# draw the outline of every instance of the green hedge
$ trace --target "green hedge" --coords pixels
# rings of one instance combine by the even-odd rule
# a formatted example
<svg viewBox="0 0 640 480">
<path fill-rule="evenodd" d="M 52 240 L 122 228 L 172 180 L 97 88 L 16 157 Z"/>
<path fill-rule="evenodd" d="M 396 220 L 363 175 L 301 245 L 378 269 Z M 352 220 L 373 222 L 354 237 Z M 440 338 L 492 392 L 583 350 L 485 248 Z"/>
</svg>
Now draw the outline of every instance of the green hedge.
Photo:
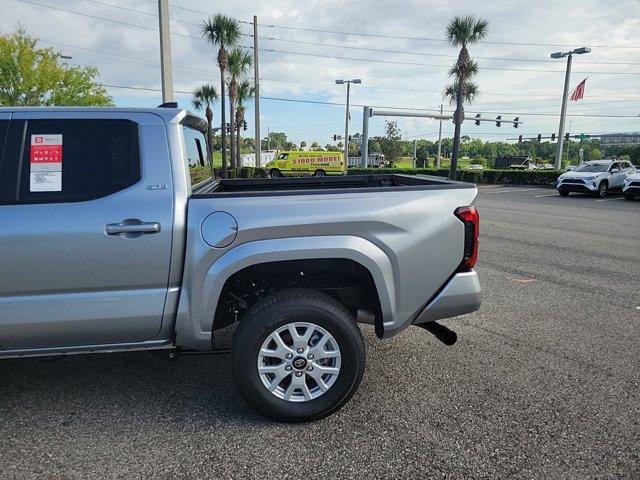
<svg viewBox="0 0 640 480">
<path fill-rule="evenodd" d="M 228 169 L 228 178 L 266 178 L 267 174 L 267 170 L 263 168 L 253 167 L 242 167 L 238 169 Z M 222 170 L 219 168 L 215 168 L 214 171 L 217 178 L 222 178 Z"/>
<path fill-rule="evenodd" d="M 457 173 L 457 180 L 480 184 L 516 184 L 531 185 L 554 186 L 560 173 L 556 171 L 544 170 L 497 170 L 486 169 L 482 170 L 459 170 Z M 449 173 L 448 169 L 418 168 L 399 169 L 395 168 L 349 168 L 348 175 L 380 174 L 421 174 L 448 177 Z"/>
</svg>

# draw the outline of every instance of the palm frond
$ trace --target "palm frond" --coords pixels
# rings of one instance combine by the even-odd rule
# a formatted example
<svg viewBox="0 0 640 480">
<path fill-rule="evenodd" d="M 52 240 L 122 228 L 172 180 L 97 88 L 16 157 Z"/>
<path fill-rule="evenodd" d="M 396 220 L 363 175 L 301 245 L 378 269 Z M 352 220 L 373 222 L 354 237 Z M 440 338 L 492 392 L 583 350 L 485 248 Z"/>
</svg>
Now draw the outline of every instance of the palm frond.
<svg viewBox="0 0 640 480">
<path fill-rule="evenodd" d="M 245 101 L 246 101 L 253 97 L 254 93 L 254 88 L 250 82 L 245 80 L 238 85 L 237 98 L 238 108 L 242 107 Z"/>
<path fill-rule="evenodd" d="M 253 63 L 253 59 L 249 52 L 240 47 L 234 47 L 229 54 L 228 59 L 228 70 L 231 77 L 236 80 L 240 78 L 249 70 Z"/>
<path fill-rule="evenodd" d="M 231 46 L 236 44 L 240 37 L 240 30 L 238 22 L 234 19 L 221 14 L 216 14 L 215 16 L 202 22 L 201 33 L 203 37 L 211 43 L 220 47 Z"/>
<path fill-rule="evenodd" d="M 447 27 L 447 39 L 452 46 L 465 46 L 471 43 L 475 43 L 483 39 L 488 34 L 488 21 L 484 19 L 478 19 L 472 15 L 462 16 L 464 17 L 457 16 L 453 18 Z"/>
<path fill-rule="evenodd" d="M 456 78 L 460 78 L 463 73 L 465 78 L 471 78 L 477 74 L 479 69 L 478 63 L 473 60 L 469 60 L 464 68 L 465 72 L 460 69 L 460 64 L 457 62 L 451 67 L 448 73 L 452 76 Z"/>
<path fill-rule="evenodd" d="M 203 84 L 203 85 L 195 89 L 193 93 L 193 97 L 192 102 L 194 109 L 199 111 L 203 108 L 210 108 L 213 103 L 218 99 L 218 95 L 217 91 L 213 85 L 207 84 Z"/>
<path fill-rule="evenodd" d="M 480 92 L 479 91 L 478 86 L 473 82 L 467 81 L 463 83 L 463 99 L 465 102 L 472 103 Z M 458 88 L 458 82 L 448 85 L 445 89 L 443 93 L 443 98 L 448 101 L 452 105 L 457 104 Z"/>
</svg>

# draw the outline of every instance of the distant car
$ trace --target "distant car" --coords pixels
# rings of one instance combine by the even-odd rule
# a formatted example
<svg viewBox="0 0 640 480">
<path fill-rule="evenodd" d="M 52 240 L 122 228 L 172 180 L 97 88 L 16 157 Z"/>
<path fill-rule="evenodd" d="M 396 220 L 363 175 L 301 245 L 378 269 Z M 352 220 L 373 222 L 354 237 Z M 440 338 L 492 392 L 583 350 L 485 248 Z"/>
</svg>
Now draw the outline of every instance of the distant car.
<svg viewBox="0 0 640 480">
<path fill-rule="evenodd" d="M 640 173 L 635 173 L 628 176 L 625 180 L 623 184 L 623 192 L 625 199 L 630 200 L 634 200 L 636 196 L 640 196 Z"/>
<path fill-rule="evenodd" d="M 470 166 L 469 164 L 468 170 L 482 170 L 484 169 L 483 165 L 479 164 L 471 164 Z"/>
<path fill-rule="evenodd" d="M 570 192 L 590 193 L 603 198 L 613 189 L 622 189 L 624 181 L 629 174 L 635 173 L 635 168 L 629 161 L 605 160 L 607 159 L 585 162 L 559 176 L 556 187 L 561 196 L 567 196 Z"/>
</svg>

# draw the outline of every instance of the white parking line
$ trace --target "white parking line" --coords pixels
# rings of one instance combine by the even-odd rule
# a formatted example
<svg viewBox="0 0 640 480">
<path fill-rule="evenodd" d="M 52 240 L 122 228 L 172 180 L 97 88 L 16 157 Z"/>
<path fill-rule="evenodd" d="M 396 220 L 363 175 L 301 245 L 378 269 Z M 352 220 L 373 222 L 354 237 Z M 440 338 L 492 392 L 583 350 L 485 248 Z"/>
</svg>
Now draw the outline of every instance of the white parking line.
<svg viewBox="0 0 640 480">
<path fill-rule="evenodd" d="M 558 193 L 554 193 L 554 194 L 534 195 L 533 198 L 551 197 L 559 197 L 559 195 Z"/>
<path fill-rule="evenodd" d="M 594 200 L 597 202 L 610 201 L 620 200 L 624 200 L 624 197 L 617 197 L 615 198 L 610 198 Z"/>
<path fill-rule="evenodd" d="M 509 189 L 497 191 L 487 192 L 485 193 L 490 193 L 495 194 L 504 193 L 523 192 L 535 190 L 538 190 L 538 188 L 521 189 L 509 188 Z"/>
</svg>

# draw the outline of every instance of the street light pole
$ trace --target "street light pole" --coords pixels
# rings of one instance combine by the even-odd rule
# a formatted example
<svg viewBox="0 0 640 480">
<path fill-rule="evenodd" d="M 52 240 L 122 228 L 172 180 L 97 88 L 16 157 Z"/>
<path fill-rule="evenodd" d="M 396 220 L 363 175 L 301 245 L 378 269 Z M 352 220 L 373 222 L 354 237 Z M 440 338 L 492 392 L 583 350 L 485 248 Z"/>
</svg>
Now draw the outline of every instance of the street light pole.
<svg viewBox="0 0 640 480">
<path fill-rule="evenodd" d="M 348 168 L 349 148 L 349 114 L 350 92 L 350 87 L 351 83 L 358 84 L 362 83 L 361 79 L 357 79 L 347 80 L 339 79 L 334 81 L 337 84 L 346 84 L 347 86 L 346 104 L 345 119 L 345 135 L 344 139 L 345 143 L 345 151 L 344 155 L 345 169 Z"/>
<path fill-rule="evenodd" d="M 551 58 L 555 59 L 560 58 L 567 57 L 567 62 L 561 111 L 558 134 L 558 138 L 554 168 L 558 171 L 561 167 L 561 163 L 563 150 L 565 124 L 570 78 L 571 74 L 572 58 L 573 54 L 581 54 L 588 53 L 592 50 L 588 47 L 581 47 L 568 52 L 556 52 L 551 54 Z"/>
<path fill-rule="evenodd" d="M 558 171 L 561 167 L 561 163 L 563 148 L 565 124 L 569 86 L 571 71 L 572 59 L 572 55 L 570 52 L 567 58 L 567 63 L 565 77 L 564 87 L 561 111 L 558 135 L 558 139 L 555 162 L 554 168 Z"/>
<path fill-rule="evenodd" d="M 442 120 L 440 120 L 439 125 L 438 147 L 437 150 L 436 167 L 440 169 L 441 159 L 441 151 L 442 129 Z M 441 116 L 443 113 L 443 104 L 441 104 L 440 111 Z"/>
<path fill-rule="evenodd" d="M 255 167 L 261 167 L 261 155 L 260 120 L 260 97 L 259 82 L 258 35 L 258 31 L 257 16 L 254 15 L 253 21 L 254 43 L 254 99 L 255 131 L 254 135 L 255 149 Z"/>
<path fill-rule="evenodd" d="M 345 148 L 344 163 L 345 161 L 346 168 L 348 168 L 349 148 L 349 112 L 350 90 L 350 82 L 347 82 L 346 108 L 345 121 L 345 137 L 344 135 Z"/>
</svg>

